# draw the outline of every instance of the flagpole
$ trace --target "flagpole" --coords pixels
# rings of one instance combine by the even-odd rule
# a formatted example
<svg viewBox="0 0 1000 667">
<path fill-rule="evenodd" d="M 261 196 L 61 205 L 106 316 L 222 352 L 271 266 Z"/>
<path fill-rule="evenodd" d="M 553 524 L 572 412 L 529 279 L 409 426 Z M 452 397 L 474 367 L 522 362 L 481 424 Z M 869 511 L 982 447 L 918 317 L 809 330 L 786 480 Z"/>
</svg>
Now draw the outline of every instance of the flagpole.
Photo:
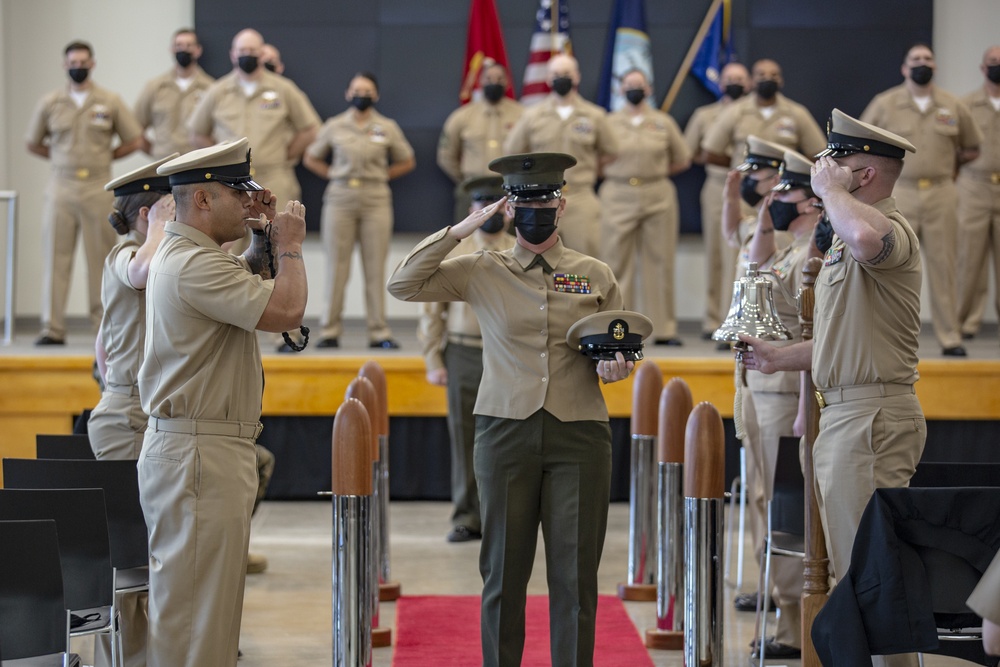
<svg viewBox="0 0 1000 667">
<path fill-rule="evenodd" d="M 677 96 L 685 78 L 688 74 L 694 59 L 708 31 L 723 0 L 712 0 L 711 4 L 691 45 L 675 76 L 672 84 L 661 106 L 662 112 L 668 112 Z"/>
<path fill-rule="evenodd" d="M 557 39 L 559 31 L 558 21 L 560 0 L 552 0 L 551 7 L 550 51 L 550 55 L 555 55 L 557 52 Z"/>
</svg>

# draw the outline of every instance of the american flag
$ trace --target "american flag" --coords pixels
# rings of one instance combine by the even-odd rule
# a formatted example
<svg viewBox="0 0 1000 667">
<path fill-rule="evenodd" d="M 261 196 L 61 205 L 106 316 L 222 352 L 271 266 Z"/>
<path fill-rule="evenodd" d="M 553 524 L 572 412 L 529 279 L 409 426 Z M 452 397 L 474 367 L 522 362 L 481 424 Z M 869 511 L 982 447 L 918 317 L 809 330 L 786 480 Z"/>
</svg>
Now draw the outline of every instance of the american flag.
<svg viewBox="0 0 1000 667">
<path fill-rule="evenodd" d="M 542 100 L 549 92 L 547 62 L 554 55 L 560 53 L 572 54 L 569 32 L 568 0 L 539 0 L 539 7 L 536 13 L 536 25 L 531 40 L 529 56 L 523 79 L 521 102 L 525 105 L 532 105 Z"/>
</svg>

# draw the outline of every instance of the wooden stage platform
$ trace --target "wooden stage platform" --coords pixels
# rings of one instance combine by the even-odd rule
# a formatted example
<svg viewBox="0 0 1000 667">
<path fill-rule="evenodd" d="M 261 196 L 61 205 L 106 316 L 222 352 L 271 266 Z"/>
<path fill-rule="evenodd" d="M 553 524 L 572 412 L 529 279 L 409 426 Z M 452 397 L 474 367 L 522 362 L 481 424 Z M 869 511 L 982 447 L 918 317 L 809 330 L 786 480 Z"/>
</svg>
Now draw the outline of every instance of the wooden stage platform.
<svg viewBox="0 0 1000 667">
<path fill-rule="evenodd" d="M 426 384 L 423 359 L 414 353 L 415 345 L 398 352 L 374 352 L 369 355 L 357 349 L 330 355 L 314 350 L 301 355 L 264 355 L 266 380 L 263 413 L 268 416 L 331 416 L 337 411 L 347 386 L 365 361 L 374 358 L 384 367 L 387 377 L 390 416 L 426 417 L 446 415 L 445 389 Z M 48 350 L 0 356 L 0 457 L 34 457 L 36 433 L 70 433 L 73 416 L 96 404 L 100 393 L 91 375 L 92 356 L 82 349 L 61 354 Z M 1000 420 L 1000 357 L 992 343 L 989 357 L 963 360 L 927 358 L 920 362 L 917 392 L 928 420 Z M 657 363 L 666 378 L 681 377 L 690 385 L 695 402 L 710 401 L 725 416 L 732 416 L 734 365 L 730 355 L 693 348 L 696 343 L 683 347 L 683 356 L 674 356 L 665 348 L 648 349 L 647 363 Z M 630 380 L 602 387 L 612 416 L 625 418 L 631 413 L 631 384 Z"/>
</svg>

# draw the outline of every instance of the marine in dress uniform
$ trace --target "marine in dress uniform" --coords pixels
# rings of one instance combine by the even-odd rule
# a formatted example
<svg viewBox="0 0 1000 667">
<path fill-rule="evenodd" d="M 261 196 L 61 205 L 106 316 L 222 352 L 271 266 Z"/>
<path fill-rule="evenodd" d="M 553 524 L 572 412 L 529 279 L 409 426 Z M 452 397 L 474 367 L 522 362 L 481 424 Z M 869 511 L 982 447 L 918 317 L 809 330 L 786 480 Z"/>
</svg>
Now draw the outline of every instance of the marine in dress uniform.
<svg viewBox="0 0 1000 667">
<path fill-rule="evenodd" d="M 268 71 L 259 62 L 263 39 L 255 30 L 242 30 L 233 40 L 230 57 L 234 70 L 214 83 L 204 94 L 188 121 L 188 130 L 192 133 L 194 145 L 203 147 L 248 136 L 255 155 L 254 178 L 268 187 L 277 196 L 277 206 L 282 207 L 286 201 L 301 199 L 301 189 L 293 170 L 305 149 L 314 138 L 321 122 L 317 113 L 304 93 L 288 79 Z"/>
<path fill-rule="evenodd" d="M 612 269 L 621 284 L 626 307 L 643 313 L 654 322 L 654 340 L 655 344 L 682 345 L 678 337 L 675 304 L 675 263 L 679 225 L 679 208 L 675 186 L 669 177 L 690 167 L 690 154 L 679 127 L 671 116 L 650 107 L 646 100 L 653 93 L 642 70 L 633 70 L 622 75 L 621 86 L 627 101 L 622 109 L 609 115 L 608 120 L 620 150 L 619 157 L 606 167 L 599 195 L 601 206 L 600 256 Z"/>
<path fill-rule="evenodd" d="M 484 373 L 476 404 L 475 470 L 480 493 L 483 528 L 480 568 L 484 582 L 481 623 L 483 662 L 487 667 L 520 665 L 524 640 L 524 607 L 540 521 L 545 541 L 550 598 L 552 665 L 592 665 L 597 594 L 597 573 L 606 529 L 611 466 L 609 418 L 598 380 L 614 381 L 626 378 L 634 365 L 623 357 L 595 362 L 566 344 L 567 332 L 583 316 L 622 308 L 622 296 L 614 276 L 606 264 L 564 246 L 558 232 L 567 203 L 562 197 L 563 174 L 576 160 L 565 154 L 512 155 L 492 162 L 490 168 L 504 175 L 507 214 L 513 217 L 518 241 L 512 249 L 445 258 L 504 204 L 504 200 L 424 239 L 395 270 L 387 285 L 391 295 L 410 301 L 467 301 L 479 320 L 484 340 Z"/>
<path fill-rule="evenodd" d="M 178 155 L 174 154 L 133 171 L 106 184 L 105 189 L 114 192 L 115 204 L 108 218 L 114 230 L 126 238 L 111 250 L 105 262 L 102 290 L 103 316 L 97 342 L 97 353 L 102 362 L 102 373 L 105 387 L 100 400 L 90 415 L 87 428 L 91 445 L 97 459 L 138 460 L 148 419 L 140 403 L 137 378 L 142 358 L 145 335 L 145 286 L 149 263 L 163 235 L 164 222 L 174 219 L 174 206 L 167 177 L 155 173 L 158 166 Z M 146 664 L 147 592 L 119 595 L 117 605 L 121 615 L 123 663 L 126 667 L 141 667 Z M 112 665 L 110 638 L 100 634 L 95 640 L 95 665 Z"/>
<path fill-rule="evenodd" d="M 573 156 L 577 161 L 576 166 L 566 172 L 566 185 L 563 189 L 563 195 L 572 205 L 567 207 L 560 234 L 565 246 L 591 256 L 598 256 L 600 204 L 594 190 L 600 170 L 616 158 L 619 150 L 604 109 L 583 99 L 578 92 L 580 77 L 577 61 L 573 57 L 562 54 L 554 57 L 548 63 L 549 83 L 553 91 L 547 98 L 526 110 L 509 134 L 504 145 L 504 154 L 535 152 L 561 152 Z"/>
<path fill-rule="evenodd" d="M 723 189 L 728 168 L 707 162 L 707 155 L 702 148 L 702 142 L 708 130 L 722 111 L 745 94 L 749 88 L 750 76 L 745 66 L 739 63 L 728 63 L 720 72 L 720 87 L 726 92 L 719 101 L 695 109 L 685 128 L 684 136 L 694 164 L 704 166 L 706 177 L 700 195 L 700 203 L 702 218 L 702 232 L 705 256 L 704 262 L 706 286 L 705 309 L 702 324 L 702 337 L 708 340 L 725 318 L 732 296 L 733 271 L 736 263 L 736 249 L 731 247 L 720 235 L 720 225 Z"/>
<path fill-rule="evenodd" d="M 327 120 L 305 153 L 304 166 L 320 177 L 329 181 L 325 191 L 321 225 L 321 236 L 327 256 L 326 286 L 327 302 L 321 318 L 322 332 L 318 347 L 338 347 L 343 328 L 342 319 L 345 292 L 350 273 L 351 259 L 355 246 L 359 246 L 365 282 L 366 319 L 370 348 L 398 349 L 386 320 L 385 309 L 385 265 L 393 228 L 392 194 L 388 182 L 413 170 L 416 164 L 413 150 L 396 122 L 378 113 L 374 108 L 379 98 L 377 81 L 371 73 L 358 73 L 352 79 L 344 96 L 352 106 L 342 113 Z"/>
<path fill-rule="evenodd" d="M 956 184 L 958 192 L 958 286 L 959 302 L 958 319 L 963 338 L 972 338 L 978 333 L 986 306 L 990 257 L 993 264 L 995 308 L 1000 314 L 1000 46 L 993 46 L 985 52 L 980 68 L 984 76 L 984 86 L 962 99 L 983 136 L 979 157 L 961 166 Z"/>
<path fill-rule="evenodd" d="M 187 121 L 203 95 L 214 81 L 198 64 L 202 49 L 194 30 L 183 28 L 174 33 L 171 52 L 176 64 L 171 69 L 149 81 L 141 92 L 135 106 L 135 115 L 140 124 L 149 135 L 142 138 L 142 149 L 157 160 L 173 153 L 186 153 L 194 148 L 187 127 Z"/>
<path fill-rule="evenodd" d="M 451 518 L 452 529 L 446 538 L 450 542 L 461 542 L 480 538 L 482 529 L 478 491 L 473 464 L 475 433 L 474 407 L 483 373 L 483 338 L 478 321 L 470 305 L 463 301 L 422 303 L 417 335 L 422 347 L 428 383 L 447 386 L 448 423 L 451 445 L 451 490 L 454 509 Z M 496 211 L 491 219 L 470 236 L 462 240 L 448 257 L 485 251 L 505 251 L 513 246 L 515 238 L 506 232 L 506 222 L 502 211 Z M 466 197 L 472 201 L 468 213 L 473 213 L 504 197 L 501 176 L 474 176 L 461 184 Z"/>
<path fill-rule="evenodd" d="M 63 66 L 70 80 L 67 88 L 53 91 L 42 98 L 33 112 L 26 135 L 27 151 L 52 161 L 52 171 L 46 191 L 42 217 L 42 246 L 43 252 L 41 322 L 41 333 L 35 345 L 63 345 L 66 337 L 65 313 L 77 237 L 82 236 L 87 267 L 89 313 L 92 325 L 98 327 L 101 320 L 101 278 L 104 259 L 115 242 L 115 231 L 102 222 L 111 207 L 113 196 L 101 186 L 109 180 L 112 161 L 136 150 L 139 146 L 141 130 L 131 111 L 118 95 L 96 85 L 89 76 L 95 65 L 92 46 L 84 42 L 72 42 L 65 48 Z"/>
<path fill-rule="evenodd" d="M 862 513 L 875 489 L 906 486 L 922 453 L 926 437 L 926 423 L 913 386 L 917 379 L 921 267 L 919 242 L 891 195 L 905 152 L 916 150 L 908 140 L 834 110 L 827 148 L 812 168 L 811 187 L 821 198 L 835 233 L 815 288 L 814 340 L 779 348 L 750 337 L 740 336 L 753 347 L 745 359 L 747 367 L 767 371 L 811 369 L 821 409 L 819 434 L 814 446 L 816 489 L 833 575 L 839 580 L 845 576 Z M 915 655 L 874 657 L 874 665 L 916 665 Z"/>
<path fill-rule="evenodd" d="M 954 175 L 958 166 L 978 157 L 982 136 L 966 105 L 956 97 L 931 83 L 935 67 L 933 52 L 926 45 L 915 45 L 907 53 L 901 69 L 905 82 L 875 96 L 859 118 L 863 121 L 887 129 L 907 139 L 919 150 L 916 156 L 905 161 L 894 192 L 900 210 L 922 242 L 930 292 L 932 322 L 936 338 L 945 356 L 967 356 L 962 344 L 958 316 L 957 268 L 956 263 L 958 192 L 954 182 Z"/>
<path fill-rule="evenodd" d="M 148 663 L 153 667 L 236 666 L 252 506 L 257 489 L 257 457 L 254 444 L 259 433 L 263 378 L 256 330 L 278 332 L 298 327 L 304 314 L 307 290 L 301 248 L 305 232 L 304 206 L 292 201 L 276 216 L 273 195 L 251 180 L 247 138 L 191 152 L 159 166 L 158 174 L 169 176 L 177 206 L 177 221 L 166 224 L 165 235 L 151 263 L 147 285 L 147 324 L 144 357 L 138 380 L 143 410 L 151 417 L 138 464 L 140 499 L 149 532 L 150 567 Z M 253 243 L 243 257 L 223 252 L 221 244 L 244 237 L 248 224 L 254 230 Z M 274 220 L 270 231 L 277 276 L 271 277 L 259 215 Z"/>
<path fill-rule="evenodd" d="M 509 86 L 507 71 L 503 65 L 491 60 L 483 64 L 480 80 L 482 98 L 468 102 L 451 113 L 446 120 L 439 138 L 437 153 L 437 164 L 456 185 L 455 194 L 456 222 L 467 216 L 470 202 L 461 185 L 468 179 L 489 174 L 488 163 L 504 155 L 503 146 L 508 134 L 523 112 L 523 106 L 506 95 Z"/>
</svg>

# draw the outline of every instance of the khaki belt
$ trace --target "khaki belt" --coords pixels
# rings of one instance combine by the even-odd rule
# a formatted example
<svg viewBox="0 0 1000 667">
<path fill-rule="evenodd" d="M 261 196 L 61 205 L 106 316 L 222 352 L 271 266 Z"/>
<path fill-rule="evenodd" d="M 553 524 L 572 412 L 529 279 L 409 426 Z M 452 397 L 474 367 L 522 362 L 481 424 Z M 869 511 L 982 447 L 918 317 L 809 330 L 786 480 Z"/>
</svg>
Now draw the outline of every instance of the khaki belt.
<svg viewBox="0 0 1000 667">
<path fill-rule="evenodd" d="M 138 390 L 137 385 L 106 385 L 105 390 L 115 393 L 130 396 L 134 396 L 138 395 Z"/>
<path fill-rule="evenodd" d="M 240 422 L 209 420 L 175 419 L 166 419 L 150 417 L 148 424 L 150 429 L 155 432 L 182 433 L 192 435 L 218 435 L 236 437 L 247 439 L 256 439 L 260 434 L 263 427 L 260 422 Z"/>
<path fill-rule="evenodd" d="M 920 190 L 926 190 L 938 185 L 941 185 L 952 181 L 951 177 L 937 177 L 933 178 L 915 178 L 899 179 L 904 183 L 912 185 L 916 187 Z"/>
<path fill-rule="evenodd" d="M 339 178 L 333 179 L 334 184 L 345 186 L 351 188 L 359 188 L 365 185 L 377 185 L 384 182 L 376 179 L 365 179 L 352 177 L 350 178 Z"/>
<path fill-rule="evenodd" d="M 629 177 L 631 178 L 617 177 L 610 177 L 606 179 L 616 183 L 626 184 L 635 187 L 635 186 L 648 185 L 654 183 L 661 182 L 665 180 L 663 177 L 649 178 Z"/>
<path fill-rule="evenodd" d="M 913 385 L 892 383 L 888 384 L 871 384 L 837 387 L 826 389 L 817 389 L 815 393 L 819 406 L 823 408 L 829 405 L 843 402 L 876 398 L 880 398 L 915 393 Z"/>
<path fill-rule="evenodd" d="M 477 348 L 481 349 L 483 346 L 483 341 L 481 336 L 470 335 L 448 332 L 448 342 L 454 344 Z"/>
<path fill-rule="evenodd" d="M 106 169 L 94 170 L 83 167 L 55 167 L 54 172 L 61 177 L 66 178 L 70 178 L 78 180 L 86 180 L 92 178 L 99 180 L 104 180 L 110 177 L 110 171 Z"/>
<path fill-rule="evenodd" d="M 975 180 L 988 182 L 994 184 L 1000 184 L 1000 172 L 990 172 L 968 168 L 964 168 L 961 173 Z"/>
</svg>

